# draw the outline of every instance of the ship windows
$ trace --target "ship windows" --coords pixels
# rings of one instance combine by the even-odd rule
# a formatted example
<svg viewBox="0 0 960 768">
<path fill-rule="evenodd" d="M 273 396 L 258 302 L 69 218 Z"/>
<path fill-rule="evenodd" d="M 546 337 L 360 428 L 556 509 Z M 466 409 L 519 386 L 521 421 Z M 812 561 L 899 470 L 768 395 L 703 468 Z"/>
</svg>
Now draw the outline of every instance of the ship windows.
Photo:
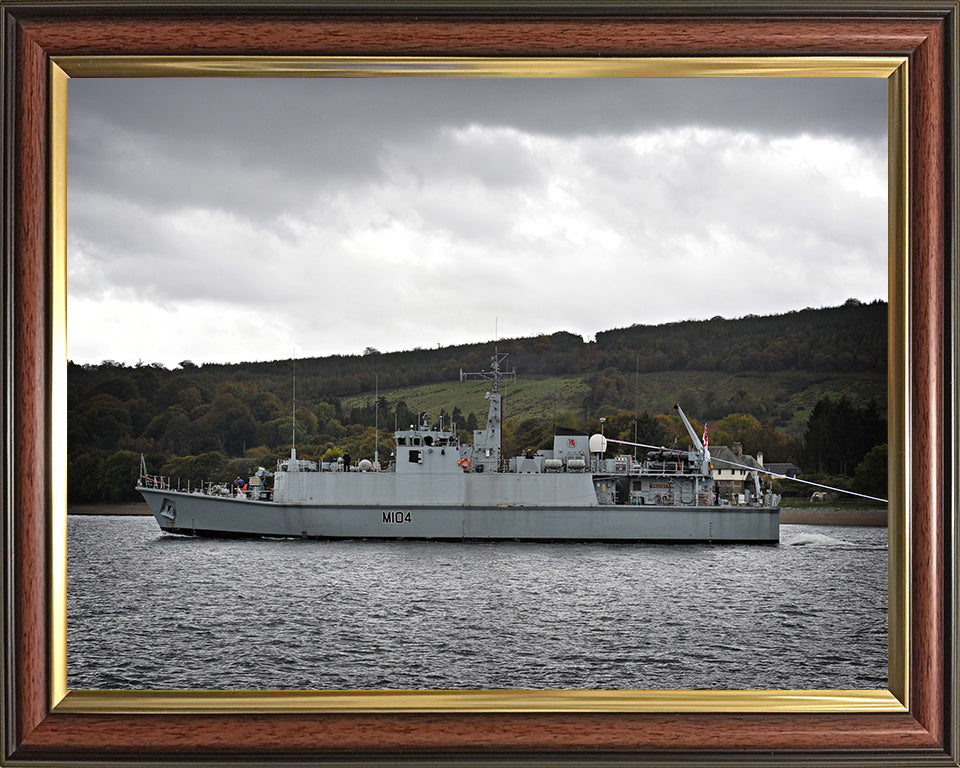
<svg viewBox="0 0 960 768">
<path fill-rule="evenodd" d="M 410 463 L 421 463 L 421 450 L 410 450 L 408 453 Z"/>
<path fill-rule="evenodd" d="M 411 444 L 414 445 L 420 445 L 421 443 L 420 438 L 418 437 L 413 437 L 411 440 Z"/>
<path fill-rule="evenodd" d="M 431 446 L 433 443 L 433 437 L 430 435 L 428 435 L 423 438 L 423 443 L 427 446 Z"/>
<path fill-rule="evenodd" d="M 398 436 L 396 439 L 396 444 L 399 446 L 403 446 L 407 444 L 407 440 L 405 436 Z"/>
</svg>

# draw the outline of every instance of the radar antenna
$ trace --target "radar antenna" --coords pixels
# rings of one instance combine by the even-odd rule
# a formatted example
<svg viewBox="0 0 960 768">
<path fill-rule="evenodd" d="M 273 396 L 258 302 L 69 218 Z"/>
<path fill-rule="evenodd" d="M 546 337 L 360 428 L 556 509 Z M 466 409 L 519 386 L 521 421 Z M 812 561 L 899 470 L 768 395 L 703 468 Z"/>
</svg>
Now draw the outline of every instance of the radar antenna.
<svg viewBox="0 0 960 768">
<path fill-rule="evenodd" d="M 484 370 L 477 372 L 467 372 L 460 368 L 460 382 L 472 379 L 493 381 L 491 391 L 494 395 L 499 393 L 499 385 L 500 381 L 508 379 L 515 380 L 515 369 L 507 370 L 501 370 L 500 364 L 508 357 L 508 353 L 499 353 L 495 347 L 495 351 L 491 359 L 491 371 Z"/>
</svg>

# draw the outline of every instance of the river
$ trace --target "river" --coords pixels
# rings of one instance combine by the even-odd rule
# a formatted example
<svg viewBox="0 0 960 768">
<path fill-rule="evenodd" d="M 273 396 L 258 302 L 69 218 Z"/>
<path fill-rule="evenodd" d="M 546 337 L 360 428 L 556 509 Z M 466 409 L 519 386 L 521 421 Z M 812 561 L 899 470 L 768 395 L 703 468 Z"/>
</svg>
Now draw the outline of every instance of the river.
<svg viewBox="0 0 960 768">
<path fill-rule="evenodd" d="M 71 515 L 68 520 L 68 686 L 85 689 L 753 689 L 884 689 L 887 677 L 887 533 L 885 528 L 782 525 L 779 546 L 654 544 L 248 540 L 217 540 L 166 535 L 150 517 Z"/>
</svg>

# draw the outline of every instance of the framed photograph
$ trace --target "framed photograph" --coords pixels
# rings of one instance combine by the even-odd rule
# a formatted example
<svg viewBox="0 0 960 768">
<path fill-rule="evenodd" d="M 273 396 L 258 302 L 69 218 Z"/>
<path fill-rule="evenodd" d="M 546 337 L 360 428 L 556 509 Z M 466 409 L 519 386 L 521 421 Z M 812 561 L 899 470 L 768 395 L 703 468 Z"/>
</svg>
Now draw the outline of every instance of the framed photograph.
<svg viewBox="0 0 960 768">
<path fill-rule="evenodd" d="M 453 762 L 687 764 L 958 763 L 957 552 L 957 393 L 956 110 L 957 2 L 891 3 L 881 13 L 860 2 L 686 7 L 667 4 L 483 4 L 308 3 L 286 6 L 202 3 L 26 3 L 0 1 L 3 28 L 4 278 L 4 385 L 6 432 L 4 472 L 4 761 L 29 764 L 84 762 L 333 763 Z M 534 691 L 70 691 L 66 671 L 66 133 L 69 78 L 246 77 L 424 77 L 494 78 L 873 77 L 887 82 L 889 155 L 889 366 L 890 504 L 889 681 L 888 690 Z"/>
</svg>

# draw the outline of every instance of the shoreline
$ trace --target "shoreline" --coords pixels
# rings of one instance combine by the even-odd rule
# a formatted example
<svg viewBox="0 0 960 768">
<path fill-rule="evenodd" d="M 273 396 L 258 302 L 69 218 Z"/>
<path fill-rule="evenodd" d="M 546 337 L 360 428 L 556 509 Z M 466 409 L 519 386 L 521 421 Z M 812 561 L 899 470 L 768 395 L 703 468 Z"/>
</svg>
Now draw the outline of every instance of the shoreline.
<svg viewBox="0 0 960 768">
<path fill-rule="evenodd" d="M 847 509 L 826 507 L 822 508 L 780 508 L 780 524 L 805 525 L 887 527 L 887 510 L 871 508 L 863 509 Z M 151 512 L 144 502 L 128 502 L 126 503 L 96 503 L 69 505 L 67 509 L 68 515 L 89 516 L 150 516 Z"/>
<path fill-rule="evenodd" d="M 780 524 L 844 526 L 883 527 L 888 526 L 888 513 L 886 509 L 870 508 L 853 509 L 832 507 L 814 508 L 799 508 L 781 507 L 780 514 Z"/>
<path fill-rule="evenodd" d="M 67 510 L 68 515 L 93 516 L 148 516 L 152 514 L 145 502 L 127 502 L 125 503 L 89 503 L 68 505 Z"/>
</svg>

